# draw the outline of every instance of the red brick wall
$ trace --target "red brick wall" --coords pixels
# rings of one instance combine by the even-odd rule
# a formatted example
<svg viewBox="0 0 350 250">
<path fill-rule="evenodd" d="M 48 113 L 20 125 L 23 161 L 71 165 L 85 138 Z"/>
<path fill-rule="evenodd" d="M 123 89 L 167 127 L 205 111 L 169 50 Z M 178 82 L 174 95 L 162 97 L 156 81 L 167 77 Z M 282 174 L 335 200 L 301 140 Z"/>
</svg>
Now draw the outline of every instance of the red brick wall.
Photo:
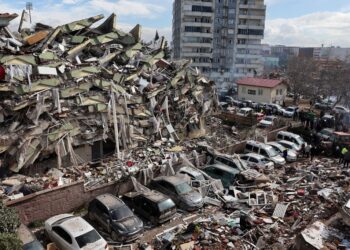
<svg viewBox="0 0 350 250">
<path fill-rule="evenodd" d="M 83 180 L 75 183 L 51 189 L 38 192 L 13 201 L 7 201 L 6 206 L 15 207 L 19 214 L 22 223 L 27 225 L 32 222 L 45 220 L 53 216 L 58 214 L 71 212 L 87 204 L 95 197 L 104 193 L 111 193 L 115 194 L 118 189 L 120 194 L 122 194 L 131 191 L 131 181 L 123 182 L 119 184 L 113 183 L 106 184 L 90 190 L 85 190 Z"/>
</svg>

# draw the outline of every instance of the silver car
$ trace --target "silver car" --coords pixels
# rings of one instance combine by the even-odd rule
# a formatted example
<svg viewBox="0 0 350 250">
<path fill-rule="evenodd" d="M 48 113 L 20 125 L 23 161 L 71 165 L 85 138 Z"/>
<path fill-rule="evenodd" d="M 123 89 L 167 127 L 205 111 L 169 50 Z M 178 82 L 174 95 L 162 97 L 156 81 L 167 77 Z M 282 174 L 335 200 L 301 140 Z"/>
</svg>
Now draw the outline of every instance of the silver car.
<svg viewBox="0 0 350 250">
<path fill-rule="evenodd" d="M 54 242 L 59 249 L 70 250 L 103 250 L 108 249 L 107 243 L 90 224 L 86 222 L 83 218 L 69 214 L 62 214 L 60 215 L 56 215 L 45 221 L 45 230 L 50 239 Z"/>
<path fill-rule="evenodd" d="M 289 162 L 293 162 L 297 160 L 297 152 L 295 150 L 289 149 L 282 145 L 277 142 L 267 142 L 266 144 L 270 145 L 271 146 L 283 157 L 283 153 L 286 149 L 287 151 L 287 155 L 286 160 Z"/>
<path fill-rule="evenodd" d="M 297 152 L 297 154 L 300 152 L 301 148 L 298 148 L 300 147 L 296 144 L 292 142 L 284 140 L 280 140 L 279 142 L 278 140 L 278 143 L 287 148 L 288 149 L 289 149 L 293 150 Z"/>
<path fill-rule="evenodd" d="M 261 155 L 253 153 L 247 153 L 249 154 L 242 155 L 240 158 L 245 161 L 248 165 L 250 167 L 256 167 L 260 169 L 269 170 L 273 170 L 274 168 L 274 163 L 265 157 Z"/>
<path fill-rule="evenodd" d="M 189 211 L 193 211 L 198 209 L 203 206 L 203 202 L 202 195 L 198 192 L 193 189 L 187 182 L 186 178 L 182 178 L 178 176 L 163 176 L 155 178 L 151 182 L 149 187 L 169 196 L 175 203 L 179 207 L 185 210 Z"/>
</svg>

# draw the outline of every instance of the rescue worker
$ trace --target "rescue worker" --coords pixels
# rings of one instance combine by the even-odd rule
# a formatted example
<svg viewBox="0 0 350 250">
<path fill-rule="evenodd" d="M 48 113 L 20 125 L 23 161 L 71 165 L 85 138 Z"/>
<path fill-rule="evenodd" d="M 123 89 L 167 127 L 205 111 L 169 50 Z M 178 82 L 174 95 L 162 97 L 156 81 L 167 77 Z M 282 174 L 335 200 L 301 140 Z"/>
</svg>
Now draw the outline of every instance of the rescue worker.
<svg viewBox="0 0 350 250">
<path fill-rule="evenodd" d="M 344 159 L 347 152 L 348 154 L 348 149 L 344 146 L 341 151 L 341 154 L 339 162 L 340 164 L 343 163 L 344 163 Z"/>
<path fill-rule="evenodd" d="M 350 158 L 350 151 L 348 151 L 344 156 L 344 167 L 348 168 L 347 167 L 349 166 Z"/>
</svg>

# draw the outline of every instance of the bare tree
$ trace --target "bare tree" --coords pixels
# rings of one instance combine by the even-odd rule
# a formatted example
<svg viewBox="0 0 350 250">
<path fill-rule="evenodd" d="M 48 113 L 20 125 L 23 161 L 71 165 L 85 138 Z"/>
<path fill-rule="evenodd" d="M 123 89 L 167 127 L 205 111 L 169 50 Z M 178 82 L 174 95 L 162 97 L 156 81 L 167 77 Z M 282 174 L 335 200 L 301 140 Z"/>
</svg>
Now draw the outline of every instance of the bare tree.
<svg viewBox="0 0 350 250">
<path fill-rule="evenodd" d="M 317 62 L 310 58 L 302 57 L 293 57 L 289 59 L 287 69 L 287 73 L 290 89 L 294 95 L 294 102 L 298 101 L 297 100 L 298 96 L 302 95 L 307 96 L 314 96 L 315 92 L 315 84 L 318 74 L 318 67 Z"/>
</svg>

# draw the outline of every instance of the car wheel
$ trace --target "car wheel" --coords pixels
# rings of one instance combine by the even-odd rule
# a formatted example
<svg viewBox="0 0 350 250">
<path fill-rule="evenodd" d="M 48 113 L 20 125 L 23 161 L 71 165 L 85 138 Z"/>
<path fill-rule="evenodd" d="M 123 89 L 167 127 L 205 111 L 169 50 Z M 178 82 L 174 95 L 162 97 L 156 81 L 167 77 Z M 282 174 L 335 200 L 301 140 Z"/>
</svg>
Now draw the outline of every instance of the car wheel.
<svg viewBox="0 0 350 250">
<path fill-rule="evenodd" d="M 117 233 L 113 230 L 112 229 L 111 236 L 112 240 L 114 241 L 118 241 L 118 237 Z"/>
</svg>

